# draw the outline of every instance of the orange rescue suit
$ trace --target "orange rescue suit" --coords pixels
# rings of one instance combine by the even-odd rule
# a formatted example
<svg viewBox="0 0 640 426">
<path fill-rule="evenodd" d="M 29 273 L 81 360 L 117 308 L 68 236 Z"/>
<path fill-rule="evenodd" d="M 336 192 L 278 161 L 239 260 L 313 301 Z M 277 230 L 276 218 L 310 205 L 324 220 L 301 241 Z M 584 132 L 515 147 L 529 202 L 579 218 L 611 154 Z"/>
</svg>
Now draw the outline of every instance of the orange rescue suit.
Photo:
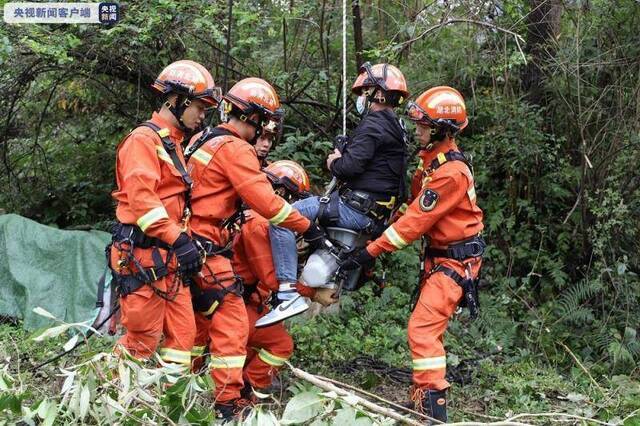
<svg viewBox="0 0 640 426">
<path fill-rule="evenodd" d="M 432 248 L 443 248 L 478 235 L 483 229 L 483 213 L 476 203 L 474 180 L 468 166 L 461 161 L 447 161 L 443 154 L 451 150 L 460 151 L 452 140 L 439 143 L 433 151 L 420 151 L 420 163 L 412 181 L 411 203 L 403 216 L 385 230 L 381 236 L 366 248 L 372 256 L 401 249 L 421 237 L 426 238 Z M 445 380 L 446 356 L 443 344 L 443 337 L 449 319 L 454 312 L 463 295 L 461 287 L 452 279 L 442 273 L 428 273 L 437 263 L 450 268 L 462 276 L 477 277 L 481 266 L 481 258 L 467 259 L 463 262 L 447 258 L 426 259 L 424 276 L 420 284 L 420 294 L 415 308 L 409 320 L 408 329 L 409 344 L 412 354 L 414 387 L 423 389 L 442 390 L 449 387 L 449 383 Z M 437 158 L 440 165 L 434 170 L 430 170 L 430 164 Z"/>
<path fill-rule="evenodd" d="M 232 134 L 212 138 L 196 151 L 189 160 L 189 171 L 193 181 L 191 226 L 193 233 L 206 238 L 221 246 L 227 245 L 228 233 L 220 225 L 237 210 L 242 200 L 260 215 L 268 219 L 271 224 L 283 226 L 297 232 L 305 232 L 311 223 L 282 198 L 276 195 L 267 177 L 263 174 L 254 148 L 240 137 L 234 127 L 229 124 L 219 126 Z M 240 397 L 240 391 L 243 386 L 242 371 L 246 358 L 246 347 L 249 327 L 246 309 L 242 296 L 229 292 L 224 298 L 210 319 L 200 313 L 196 313 L 197 333 L 193 356 L 203 351 L 205 345 L 209 342 L 211 374 L 216 386 L 214 397 L 217 403 L 224 403 Z M 221 256 L 207 257 L 201 276 L 195 282 L 203 289 L 227 289 L 235 283 L 235 274 L 229 259 Z M 196 134 L 190 143 L 197 141 L 201 134 Z"/>
<path fill-rule="evenodd" d="M 173 244 L 182 231 L 182 218 L 185 201 L 185 187 L 180 174 L 166 151 L 158 134 L 148 127 L 137 127 L 118 145 L 116 161 L 116 177 L 117 189 L 111 194 L 117 202 L 116 215 L 119 222 L 126 224 L 137 225 L 147 236 L 159 239 L 168 244 Z M 195 325 L 189 289 L 182 285 L 175 273 L 176 261 L 173 255 L 169 263 L 169 274 L 151 284 L 160 291 L 169 291 L 175 294 L 175 299 L 168 301 L 158 296 L 150 285 L 144 285 L 131 294 L 121 298 L 122 323 L 127 332 L 118 342 L 138 359 L 148 359 L 156 349 L 163 335 L 165 339 L 159 352 L 164 361 L 189 365 L 195 334 Z M 158 113 L 154 113 L 150 121 L 161 128 L 169 130 L 169 137 L 175 144 L 179 158 L 184 161 L 181 144 L 183 137 L 182 131 L 166 122 Z M 153 267 L 152 248 L 134 248 L 133 255 L 143 267 Z M 128 273 L 119 270 L 117 265 L 123 254 L 114 246 L 111 252 L 110 264 L 117 272 Z M 167 250 L 159 249 L 163 259 L 166 263 Z"/>
</svg>

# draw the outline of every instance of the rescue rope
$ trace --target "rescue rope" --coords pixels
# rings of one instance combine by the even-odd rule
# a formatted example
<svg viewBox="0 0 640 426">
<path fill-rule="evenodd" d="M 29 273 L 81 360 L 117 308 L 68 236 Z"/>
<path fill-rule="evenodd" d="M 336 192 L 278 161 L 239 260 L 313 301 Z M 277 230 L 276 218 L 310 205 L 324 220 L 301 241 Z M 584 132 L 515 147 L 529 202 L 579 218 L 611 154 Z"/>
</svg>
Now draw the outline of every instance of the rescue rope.
<svg viewBox="0 0 640 426">
<path fill-rule="evenodd" d="M 346 81 L 347 75 L 347 59 L 346 55 L 347 49 L 347 33 L 346 29 L 347 7 L 346 9 L 347 0 L 343 0 L 342 3 L 342 135 L 346 137 L 347 131 L 347 127 L 346 123 L 347 117 L 347 85 Z M 324 197 L 326 197 L 330 195 L 336 187 L 338 182 L 336 177 L 334 175 L 332 179 L 325 189 Z"/>
<path fill-rule="evenodd" d="M 228 90 L 228 76 L 230 63 L 231 35 L 232 20 L 233 0 L 228 0 L 228 9 L 227 24 L 226 43 L 224 63 L 224 73 L 223 88 L 225 94 Z"/>
<path fill-rule="evenodd" d="M 343 0 L 342 5 L 343 12 L 342 21 L 342 134 L 346 137 L 346 122 L 347 106 L 346 108 L 347 100 L 347 87 L 346 83 L 347 73 L 347 60 L 346 56 L 347 46 L 346 21 L 346 6 L 347 0 Z"/>
</svg>

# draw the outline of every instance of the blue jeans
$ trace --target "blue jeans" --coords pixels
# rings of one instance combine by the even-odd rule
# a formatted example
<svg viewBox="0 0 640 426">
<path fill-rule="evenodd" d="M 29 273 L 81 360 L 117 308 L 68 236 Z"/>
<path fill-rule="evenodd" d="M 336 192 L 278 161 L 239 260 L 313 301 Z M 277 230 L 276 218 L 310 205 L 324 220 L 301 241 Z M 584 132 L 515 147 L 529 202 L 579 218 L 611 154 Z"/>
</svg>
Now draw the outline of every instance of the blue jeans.
<svg viewBox="0 0 640 426">
<path fill-rule="evenodd" d="M 296 245 L 296 239 L 294 233 L 288 229 L 272 225 L 270 228 L 270 238 L 272 253 L 276 276 L 279 283 L 295 283 L 297 280 L 298 257 Z M 338 212 L 339 216 L 337 226 L 361 232 L 372 225 L 372 219 L 347 205 L 340 199 Z M 318 215 L 320 204 L 320 197 L 316 196 L 300 200 L 294 203 L 293 207 L 310 220 L 315 221 Z"/>
</svg>

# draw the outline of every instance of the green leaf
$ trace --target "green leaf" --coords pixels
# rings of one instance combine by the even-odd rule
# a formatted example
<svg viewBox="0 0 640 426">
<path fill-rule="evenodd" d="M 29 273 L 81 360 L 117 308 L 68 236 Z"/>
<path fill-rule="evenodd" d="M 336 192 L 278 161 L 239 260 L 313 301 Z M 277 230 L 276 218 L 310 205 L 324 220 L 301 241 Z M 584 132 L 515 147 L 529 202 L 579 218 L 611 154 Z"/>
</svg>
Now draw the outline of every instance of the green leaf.
<svg viewBox="0 0 640 426">
<path fill-rule="evenodd" d="M 130 384 L 131 384 L 130 375 L 131 369 L 122 361 L 118 363 L 118 372 L 120 380 L 121 386 L 122 392 L 121 390 L 121 395 L 125 395 L 129 392 Z M 142 386 L 146 383 L 141 383 Z"/>
<path fill-rule="evenodd" d="M 39 342 L 49 338 L 57 337 L 58 336 L 67 330 L 73 325 L 70 324 L 64 324 L 49 328 L 41 334 L 33 339 L 34 341 Z"/>
<path fill-rule="evenodd" d="M 350 406 L 346 405 L 346 406 L 336 411 L 336 415 L 333 420 L 333 424 L 340 425 L 348 426 L 356 424 L 356 410 Z"/>
<path fill-rule="evenodd" d="M 2 371 L 0 371 L 0 391 L 5 391 L 9 390 L 9 382 L 10 384 L 12 382 L 12 378 Z"/>
<path fill-rule="evenodd" d="M 287 405 L 284 411 L 281 421 L 282 424 L 288 424 L 303 423 L 318 415 L 322 410 L 323 402 L 323 398 L 315 392 L 302 392 L 292 398 Z"/>
<path fill-rule="evenodd" d="M 46 398 L 39 403 L 37 410 L 37 414 L 40 418 L 45 419 L 50 403 Z"/>
<path fill-rule="evenodd" d="M 43 426 L 49 426 L 53 425 L 56 419 L 58 410 L 58 406 L 55 402 L 51 402 L 48 406 L 44 417 Z"/>
<path fill-rule="evenodd" d="M 80 403 L 79 414 L 81 419 L 85 419 L 84 418 L 88 412 L 89 408 L 91 393 L 88 387 L 89 386 L 84 385 L 82 388 L 80 396 Z"/>
<path fill-rule="evenodd" d="M 72 388 L 74 381 L 76 373 L 75 372 L 71 372 L 66 377 L 60 392 L 63 395 L 70 391 Z"/>
<path fill-rule="evenodd" d="M 38 306 L 33 309 L 33 312 L 41 316 L 55 320 L 57 319 L 54 315 L 50 313 L 46 310 L 43 308 Z"/>
<path fill-rule="evenodd" d="M 79 334 L 75 334 L 75 335 L 65 343 L 63 347 L 64 351 L 68 351 L 72 349 L 76 344 L 80 336 Z"/>
<path fill-rule="evenodd" d="M 277 419 L 271 411 L 267 411 L 259 410 L 256 417 L 257 425 L 262 426 L 276 426 L 279 424 Z"/>
<path fill-rule="evenodd" d="M 13 395 L 4 395 L 0 397 L 0 413 L 4 410 L 8 409 L 17 414 L 21 412 L 21 402 L 19 398 Z"/>
</svg>

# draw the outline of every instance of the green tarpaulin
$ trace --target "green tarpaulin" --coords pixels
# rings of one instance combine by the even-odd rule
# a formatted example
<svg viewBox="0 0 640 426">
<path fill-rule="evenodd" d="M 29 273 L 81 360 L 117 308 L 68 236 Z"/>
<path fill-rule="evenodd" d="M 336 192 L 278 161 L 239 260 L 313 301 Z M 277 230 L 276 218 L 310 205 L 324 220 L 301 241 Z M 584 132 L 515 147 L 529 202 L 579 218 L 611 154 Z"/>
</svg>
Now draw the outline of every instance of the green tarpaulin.
<svg viewBox="0 0 640 426">
<path fill-rule="evenodd" d="M 96 315 L 95 304 L 98 280 L 105 270 L 104 248 L 110 239 L 109 233 L 97 231 L 76 231 L 62 230 L 46 226 L 17 215 L 0 215 L 0 315 L 23 319 L 25 329 L 33 329 L 48 325 L 51 321 L 32 312 L 33 308 L 40 306 L 66 322 L 77 322 L 92 319 Z"/>
</svg>

